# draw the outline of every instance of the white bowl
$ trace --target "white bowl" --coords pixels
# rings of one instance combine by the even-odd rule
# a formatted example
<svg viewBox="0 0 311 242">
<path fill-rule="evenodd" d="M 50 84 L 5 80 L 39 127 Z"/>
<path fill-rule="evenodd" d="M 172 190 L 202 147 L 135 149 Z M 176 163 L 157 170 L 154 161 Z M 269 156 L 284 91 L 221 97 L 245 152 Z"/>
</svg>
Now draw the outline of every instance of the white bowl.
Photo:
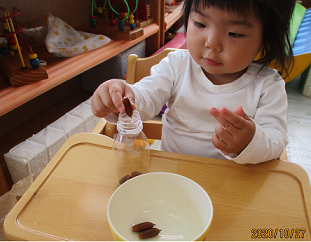
<svg viewBox="0 0 311 242">
<path fill-rule="evenodd" d="M 213 208 L 211 200 L 207 193 L 202 187 L 192 180 L 183 176 L 171 173 L 157 172 L 140 175 L 129 180 L 117 188 L 112 195 L 109 201 L 107 211 L 108 221 L 112 235 L 115 240 L 139 240 L 138 233 L 132 231 L 132 225 L 148 221 L 157 225 L 153 226 L 161 230 L 160 234 L 147 240 L 177 240 L 179 241 L 184 240 L 188 241 L 195 240 L 204 240 L 211 223 L 213 215 Z"/>
</svg>

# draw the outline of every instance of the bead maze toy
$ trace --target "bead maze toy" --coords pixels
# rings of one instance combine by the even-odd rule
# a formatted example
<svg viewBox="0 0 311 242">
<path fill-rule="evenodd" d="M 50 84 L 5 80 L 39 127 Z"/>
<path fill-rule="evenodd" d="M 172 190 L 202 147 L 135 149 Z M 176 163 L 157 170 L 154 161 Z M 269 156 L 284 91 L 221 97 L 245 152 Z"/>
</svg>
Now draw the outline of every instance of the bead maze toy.
<svg viewBox="0 0 311 242">
<path fill-rule="evenodd" d="M 0 46 L 0 65 L 5 75 L 10 82 L 12 86 L 19 86 L 48 78 L 47 72 L 42 67 L 36 53 L 34 53 L 31 47 L 27 41 L 21 36 L 21 32 L 27 28 L 16 20 L 16 16 L 20 15 L 21 11 L 14 7 L 12 16 L 7 9 L 0 7 L 0 11 L 1 9 L 5 16 L 0 18 L 0 22 L 3 23 L 4 28 L 3 33 L 0 37 L 4 37 L 7 41 L 7 46 Z M 27 46 L 29 51 L 28 56 L 26 53 L 28 52 L 22 46 L 23 42 Z M 30 66 L 27 66 L 26 63 L 29 63 Z M 22 53 L 25 53 L 24 57 Z"/>
<path fill-rule="evenodd" d="M 130 8 L 126 0 L 124 0 L 124 2 L 127 8 L 127 12 L 117 12 L 112 6 L 110 0 L 108 0 L 108 4 L 111 10 L 118 16 L 120 20 L 118 21 L 119 29 L 120 31 L 124 31 L 125 27 L 125 20 L 129 19 L 129 26 L 131 30 L 134 30 L 136 26 L 135 24 L 134 15 L 133 15 L 137 9 L 138 4 L 138 0 L 136 0 L 136 2 L 135 9 L 131 12 Z M 98 13 L 102 13 L 105 8 L 105 6 L 107 2 L 107 0 L 105 2 L 103 7 L 101 9 L 100 7 L 98 8 L 96 7 L 95 0 L 92 0 L 92 13 L 90 21 L 91 23 L 91 27 L 95 27 L 96 25 L 95 15 L 93 15 L 93 7 L 95 7 L 96 8 Z M 113 17 L 114 16 L 112 13 L 111 18 L 110 24 L 115 26 L 116 22 Z"/>
<path fill-rule="evenodd" d="M 119 40 L 132 40 L 144 35 L 143 28 L 153 22 L 153 18 L 150 17 L 150 5 L 140 2 L 137 0 L 128 1 L 126 0 L 98 0 L 96 6 L 95 0 L 92 0 L 91 14 L 90 19 L 90 24 L 86 31 L 98 34 L 103 34 L 107 36 L 112 39 Z"/>
</svg>

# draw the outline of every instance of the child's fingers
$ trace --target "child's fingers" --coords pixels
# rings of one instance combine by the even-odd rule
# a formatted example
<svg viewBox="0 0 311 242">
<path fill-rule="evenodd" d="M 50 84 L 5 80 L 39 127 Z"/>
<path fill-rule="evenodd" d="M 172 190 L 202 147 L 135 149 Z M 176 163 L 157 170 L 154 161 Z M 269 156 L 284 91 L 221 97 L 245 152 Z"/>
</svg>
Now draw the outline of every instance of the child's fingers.
<svg viewBox="0 0 311 242">
<path fill-rule="evenodd" d="M 93 95 L 91 99 L 91 109 L 94 115 L 98 117 L 103 117 L 106 115 L 100 110 L 100 106 L 99 103 L 101 103 L 101 100 L 99 96 Z"/>
<path fill-rule="evenodd" d="M 222 125 L 217 125 L 215 128 L 215 133 L 220 140 L 227 145 L 231 143 L 233 139 L 233 137 L 231 133 L 230 133 L 225 129 L 224 129 Z"/>
<path fill-rule="evenodd" d="M 122 101 L 123 99 L 123 94 L 120 92 L 112 92 L 111 94 L 111 98 L 113 105 L 115 109 L 122 113 L 125 111 L 125 107 Z"/>
<path fill-rule="evenodd" d="M 220 110 L 219 111 L 222 116 L 227 122 L 224 124 L 228 126 L 229 129 L 230 125 L 232 125 L 237 128 L 240 129 L 244 127 L 245 125 L 245 116 L 249 119 L 247 115 L 244 113 L 243 109 L 241 110 L 239 110 L 241 115 L 237 115 L 237 114 L 232 112 L 225 108 L 220 108 Z M 225 126 L 223 127 L 227 129 L 227 127 Z"/>
<path fill-rule="evenodd" d="M 231 129 L 232 131 L 232 128 L 236 128 L 235 125 L 230 122 L 231 121 L 226 118 L 230 115 L 231 112 L 228 110 L 224 108 L 222 108 L 219 110 L 214 107 L 211 107 L 209 111 L 214 117 L 223 127 L 224 128 L 230 132 Z M 223 113 L 225 111 L 225 115 L 222 115 L 224 114 L 219 111 L 221 111 L 221 109 Z M 223 109 L 224 109 L 226 110 L 222 110 Z"/>
<path fill-rule="evenodd" d="M 95 115 L 99 117 L 104 117 L 108 114 L 114 112 L 120 112 L 118 111 L 124 112 L 125 109 L 123 104 L 122 101 L 123 96 L 125 92 L 125 88 L 126 84 L 121 80 L 116 79 L 112 79 L 107 81 L 106 81 L 99 86 L 95 91 L 92 97 L 91 104 L 92 110 L 94 114 Z"/>
<path fill-rule="evenodd" d="M 246 115 L 241 106 L 237 106 L 234 113 L 225 108 L 220 108 L 219 110 L 215 108 L 210 108 L 210 112 L 220 124 L 215 127 L 215 133 L 213 137 L 212 136 L 212 141 L 215 147 L 220 150 L 227 153 L 238 153 L 242 150 L 248 145 L 252 138 L 254 134 L 255 130 L 255 126 L 251 119 Z"/>
<path fill-rule="evenodd" d="M 94 115 L 98 117 L 104 117 L 109 113 L 113 111 L 113 108 L 109 108 L 106 104 L 110 102 L 105 100 L 108 95 L 100 95 L 100 92 L 96 92 L 96 90 L 91 99 L 91 108 Z M 110 101 L 111 104 L 113 102 L 111 101 Z"/>
<path fill-rule="evenodd" d="M 108 107 L 113 110 L 116 110 L 122 113 L 125 112 L 125 107 L 123 103 L 123 99 L 124 97 L 128 97 L 132 105 L 133 110 L 135 110 L 134 99 L 134 94 L 130 86 L 125 83 L 121 80 L 115 80 L 115 81 L 110 84 L 109 83 L 109 88 L 108 93 L 109 91 L 109 98 L 110 96 L 112 102 L 107 104 L 109 105 Z"/>
<path fill-rule="evenodd" d="M 212 137 L 212 142 L 215 148 L 216 148 L 223 151 L 226 150 L 227 150 L 228 146 L 220 137 L 217 137 L 219 136 L 215 133 Z"/>
<path fill-rule="evenodd" d="M 243 107 L 240 105 L 238 105 L 235 110 L 235 113 L 240 116 L 247 120 L 251 120 L 248 115 L 244 112 Z"/>
<path fill-rule="evenodd" d="M 211 107 L 209 110 L 210 114 L 220 123 L 220 122 L 224 122 L 226 121 L 222 118 L 224 117 L 221 117 L 219 110 L 214 107 Z"/>
<path fill-rule="evenodd" d="M 124 112 L 125 110 L 124 104 L 123 104 L 122 100 L 125 92 L 124 88 L 125 84 L 120 80 L 110 80 L 105 82 L 108 88 L 107 93 L 108 91 L 108 95 L 103 95 L 106 99 L 104 103 L 107 107 L 113 110 L 117 110 L 120 112 Z"/>
</svg>

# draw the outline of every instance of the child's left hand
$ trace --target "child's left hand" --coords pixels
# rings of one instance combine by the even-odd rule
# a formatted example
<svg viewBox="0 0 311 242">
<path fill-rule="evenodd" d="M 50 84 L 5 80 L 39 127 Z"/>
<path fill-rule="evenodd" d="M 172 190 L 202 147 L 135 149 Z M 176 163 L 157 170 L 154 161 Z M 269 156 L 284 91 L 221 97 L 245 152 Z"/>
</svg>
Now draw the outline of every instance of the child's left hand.
<svg viewBox="0 0 311 242">
<path fill-rule="evenodd" d="M 212 138 L 212 142 L 215 147 L 220 150 L 226 153 L 240 153 L 251 141 L 255 133 L 255 125 L 253 121 L 248 117 L 244 111 L 242 106 L 238 105 L 236 108 L 234 113 L 223 107 L 218 110 L 214 107 L 210 108 L 209 111 L 215 118 L 220 124 L 215 127 L 215 133 Z"/>
</svg>

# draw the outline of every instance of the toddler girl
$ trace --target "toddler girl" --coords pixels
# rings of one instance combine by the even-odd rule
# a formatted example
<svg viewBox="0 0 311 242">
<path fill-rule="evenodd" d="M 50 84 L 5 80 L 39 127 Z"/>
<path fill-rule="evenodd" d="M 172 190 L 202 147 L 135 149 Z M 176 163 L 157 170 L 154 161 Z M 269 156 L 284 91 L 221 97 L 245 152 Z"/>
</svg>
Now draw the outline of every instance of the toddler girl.
<svg viewBox="0 0 311 242">
<path fill-rule="evenodd" d="M 285 83 L 277 71 L 266 67 L 273 61 L 280 65 L 284 73 L 289 73 L 292 53 L 289 41 L 289 28 L 291 16 L 296 0 L 184 0 L 183 16 L 187 39 L 187 47 L 189 52 L 181 51 L 170 52 L 159 64 L 152 67 L 150 76 L 144 78 L 139 82 L 133 85 L 128 85 L 123 80 L 112 79 L 101 84 L 94 93 L 92 99 L 92 112 L 99 117 L 105 117 L 108 121 L 115 122 L 119 111 L 123 113 L 125 109 L 121 99 L 126 96 L 131 100 L 133 108 L 139 111 L 143 120 L 151 119 L 160 112 L 164 104 L 168 106 L 162 118 L 163 126 L 162 130 L 161 149 L 165 151 L 200 156 L 233 160 L 238 163 L 258 163 L 279 157 L 287 145 L 286 120 L 287 98 L 285 88 Z"/>
</svg>

